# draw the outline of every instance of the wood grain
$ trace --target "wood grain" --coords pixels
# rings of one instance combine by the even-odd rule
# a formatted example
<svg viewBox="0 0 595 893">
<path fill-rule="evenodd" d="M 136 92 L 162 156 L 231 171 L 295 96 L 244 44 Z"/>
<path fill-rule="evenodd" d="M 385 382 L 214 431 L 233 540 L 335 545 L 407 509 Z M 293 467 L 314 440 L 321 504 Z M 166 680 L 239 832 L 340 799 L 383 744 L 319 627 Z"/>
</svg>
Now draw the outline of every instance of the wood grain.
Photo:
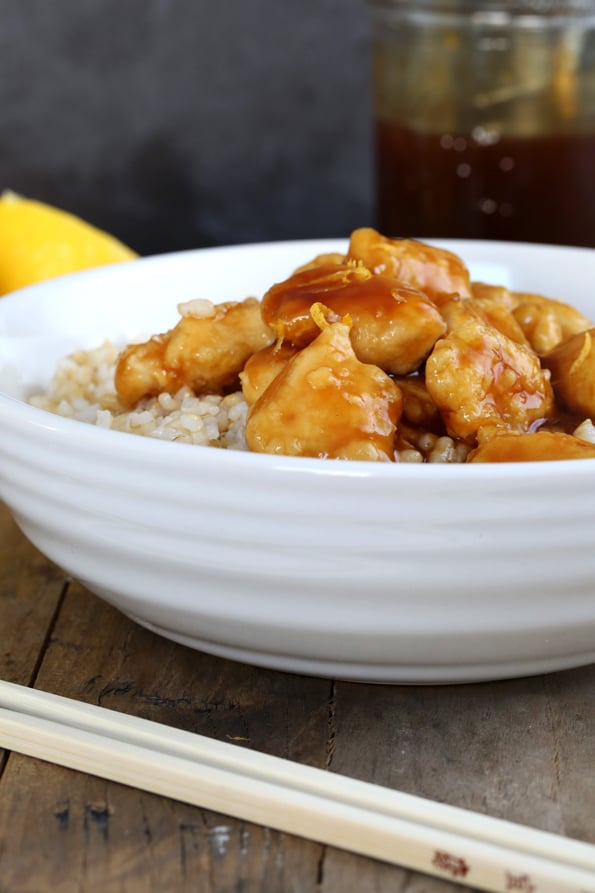
<svg viewBox="0 0 595 893">
<path fill-rule="evenodd" d="M 375 686 L 296 676 L 237 664 L 186 649 L 144 630 L 67 578 L 23 539 L 5 512 L 0 511 L 0 655 L 3 677 L 255 749 L 595 843 L 595 667 L 530 679 L 477 685 L 434 687 Z M 433 879 L 143 792 L 13 754 L 0 770 L 0 893 L 107 891 L 126 893 L 161 891 L 316 893 L 454 893 L 461 888 L 444 879 Z"/>
<path fill-rule="evenodd" d="M 0 677 L 8 681 L 24 684 L 31 682 L 48 633 L 67 584 L 66 575 L 45 559 L 20 533 L 5 506 L 0 501 Z"/>
</svg>

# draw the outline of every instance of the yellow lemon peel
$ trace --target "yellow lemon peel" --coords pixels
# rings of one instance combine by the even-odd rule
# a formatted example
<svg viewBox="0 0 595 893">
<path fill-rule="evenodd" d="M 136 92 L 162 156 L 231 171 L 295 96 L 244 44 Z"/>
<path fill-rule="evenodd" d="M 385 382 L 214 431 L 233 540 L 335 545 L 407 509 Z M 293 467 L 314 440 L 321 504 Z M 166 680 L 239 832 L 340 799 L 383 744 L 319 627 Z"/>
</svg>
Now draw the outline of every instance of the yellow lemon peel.
<svg viewBox="0 0 595 893">
<path fill-rule="evenodd" d="M 134 259 L 138 256 L 133 250 L 106 232 L 97 228 L 71 213 L 41 202 L 23 197 L 7 189 L 0 196 L 0 296 L 20 288 L 62 275 L 90 268 Z"/>
<path fill-rule="evenodd" d="M 336 323 L 341 323 L 349 328 L 352 326 L 352 319 L 351 315 L 347 313 L 342 317 L 321 302 L 316 302 L 310 308 L 310 314 L 313 320 L 321 331 Z"/>
</svg>

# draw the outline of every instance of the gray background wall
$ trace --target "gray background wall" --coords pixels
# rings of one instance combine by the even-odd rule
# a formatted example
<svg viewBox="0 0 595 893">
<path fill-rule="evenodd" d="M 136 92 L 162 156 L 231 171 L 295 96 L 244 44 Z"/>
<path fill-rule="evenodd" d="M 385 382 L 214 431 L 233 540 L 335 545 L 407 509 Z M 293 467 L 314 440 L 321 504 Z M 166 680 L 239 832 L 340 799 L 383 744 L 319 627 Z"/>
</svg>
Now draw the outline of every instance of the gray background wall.
<svg viewBox="0 0 595 893">
<path fill-rule="evenodd" d="M 115 233 L 142 254 L 233 242 L 346 235 L 354 227 L 373 222 L 368 11 L 364 0 L 129 0 L 0 0 L 0 186 L 62 206 Z"/>
</svg>

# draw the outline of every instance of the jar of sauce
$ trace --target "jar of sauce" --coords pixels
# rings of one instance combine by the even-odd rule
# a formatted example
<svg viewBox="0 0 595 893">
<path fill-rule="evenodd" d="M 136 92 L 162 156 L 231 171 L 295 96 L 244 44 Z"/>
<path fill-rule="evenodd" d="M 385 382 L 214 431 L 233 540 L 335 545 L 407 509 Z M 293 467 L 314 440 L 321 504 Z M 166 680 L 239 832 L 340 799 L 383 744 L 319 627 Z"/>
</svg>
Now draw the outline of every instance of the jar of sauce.
<svg viewBox="0 0 595 893">
<path fill-rule="evenodd" d="M 378 229 L 392 236 L 474 238 L 562 244 L 595 247 L 595 0 L 414 0 L 371 0 L 373 25 L 374 103 L 376 138 Z"/>
</svg>

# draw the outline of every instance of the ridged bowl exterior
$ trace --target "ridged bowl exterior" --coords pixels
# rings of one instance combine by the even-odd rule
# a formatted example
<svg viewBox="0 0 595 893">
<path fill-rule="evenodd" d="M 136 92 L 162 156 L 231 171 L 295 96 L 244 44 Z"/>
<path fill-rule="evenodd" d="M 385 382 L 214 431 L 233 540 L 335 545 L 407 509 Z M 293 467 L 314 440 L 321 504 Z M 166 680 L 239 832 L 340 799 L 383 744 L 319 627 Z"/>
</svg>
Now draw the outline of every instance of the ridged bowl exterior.
<svg viewBox="0 0 595 893">
<path fill-rule="evenodd" d="M 170 255 L 67 278 L 20 292 L 0 302 L 0 493 L 26 535 L 44 554 L 120 610 L 161 634 L 205 651 L 283 670 L 370 681 L 412 683 L 473 681 L 543 672 L 595 662 L 595 461 L 473 466 L 391 465 L 273 457 L 167 443 L 104 430 L 51 415 L 25 404 L 21 394 L 63 351 L 64 339 L 94 344 L 128 329 L 142 303 L 158 308 L 145 314 L 157 324 L 178 301 L 209 295 L 209 277 L 220 283 L 223 268 L 234 272 L 216 298 L 256 293 L 328 245 L 295 243 Z M 533 246 L 506 246 L 501 262 L 524 275 L 527 253 L 552 266 L 551 253 Z M 482 260 L 494 246 L 460 242 L 454 249 Z M 573 250 L 578 258 L 595 282 L 595 252 Z M 261 258 L 242 286 L 242 254 Z M 17 372 L 33 348 L 39 354 L 27 376 Z M 83 311 L 102 302 L 98 317 L 90 322 Z M 533 290 L 547 293 L 543 268 Z"/>
</svg>

